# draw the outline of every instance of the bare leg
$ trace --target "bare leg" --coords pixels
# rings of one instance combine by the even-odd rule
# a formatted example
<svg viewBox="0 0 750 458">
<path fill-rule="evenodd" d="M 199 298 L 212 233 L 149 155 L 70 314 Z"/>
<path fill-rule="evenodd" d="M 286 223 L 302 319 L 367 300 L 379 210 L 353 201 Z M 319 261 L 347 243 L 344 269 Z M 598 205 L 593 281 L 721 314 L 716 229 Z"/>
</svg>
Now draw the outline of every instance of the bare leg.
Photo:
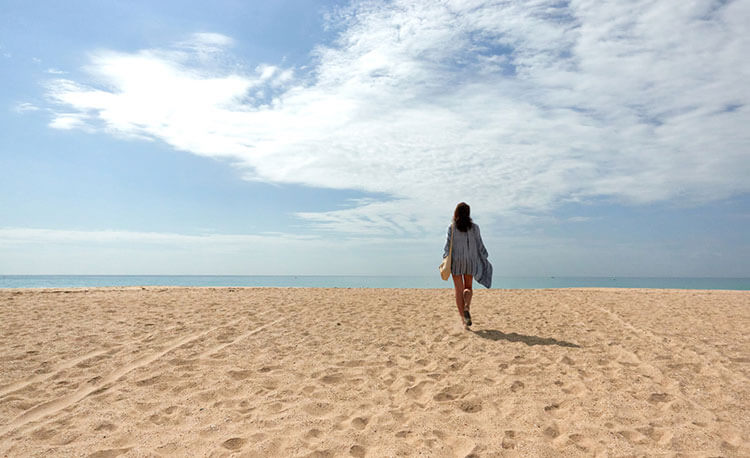
<svg viewBox="0 0 750 458">
<path fill-rule="evenodd" d="M 470 307 L 473 293 L 472 284 L 472 275 L 463 275 L 463 287 L 464 287 L 463 291 L 464 307 L 466 311 L 470 311 Z"/>
<path fill-rule="evenodd" d="M 459 314 L 463 324 L 464 320 L 464 297 L 463 293 L 464 287 L 463 277 L 460 275 L 453 275 L 452 277 L 454 282 L 455 298 Z"/>
</svg>

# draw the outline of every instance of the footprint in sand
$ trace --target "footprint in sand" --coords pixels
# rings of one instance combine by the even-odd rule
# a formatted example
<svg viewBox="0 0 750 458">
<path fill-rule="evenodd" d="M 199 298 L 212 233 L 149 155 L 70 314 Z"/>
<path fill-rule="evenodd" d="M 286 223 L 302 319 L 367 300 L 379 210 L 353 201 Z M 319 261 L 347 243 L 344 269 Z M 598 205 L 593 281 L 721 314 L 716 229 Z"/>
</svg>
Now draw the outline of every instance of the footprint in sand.
<svg viewBox="0 0 750 458">
<path fill-rule="evenodd" d="M 118 428 L 117 427 L 117 426 L 111 423 L 105 422 L 106 423 L 102 423 L 95 428 L 95 431 L 113 431 Z"/>
<path fill-rule="evenodd" d="M 45 441 L 50 439 L 55 436 L 56 432 L 54 430 L 43 428 L 41 428 L 36 430 L 31 433 L 31 437 L 36 440 L 41 441 Z"/>
<path fill-rule="evenodd" d="M 669 394 L 665 393 L 652 393 L 649 398 L 649 402 L 655 404 L 657 404 L 663 402 L 667 402 L 671 400 L 672 398 Z"/>
<path fill-rule="evenodd" d="M 324 416 L 332 411 L 332 407 L 330 404 L 322 402 L 311 403 L 306 405 L 302 407 L 302 410 L 311 415 L 316 416 Z"/>
<path fill-rule="evenodd" d="M 550 404 L 544 407 L 544 411 L 550 416 L 560 418 L 565 417 L 568 413 L 571 402 L 567 399 L 566 401 L 556 402 Z"/>
<path fill-rule="evenodd" d="M 622 430 L 617 432 L 618 435 L 624 438 L 629 442 L 633 444 L 643 444 L 647 442 L 648 438 L 640 432 L 631 430 Z"/>
<path fill-rule="evenodd" d="M 454 437 L 452 438 L 447 438 L 446 442 L 450 447 L 452 449 L 455 456 L 460 456 L 465 457 L 471 455 L 477 451 L 476 443 L 472 440 L 466 437 Z"/>
<path fill-rule="evenodd" d="M 237 450 L 243 447 L 246 442 L 246 440 L 242 438 L 236 437 L 235 438 L 231 438 L 227 440 L 222 443 L 222 447 L 229 450 Z"/>
<path fill-rule="evenodd" d="M 560 361 L 560 362 L 568 365 L 573 366 L 576 364 L 574 360 L 567 356 L 564 356 Z"/>
<path fill-rule="evenodd" d="M 548 426 L 544 429 L 543 433 L 545 437 L 551 440 L 556 438 L 560 435 L 560 431 L 558 425 L 554 422 Z"/>
<path fill-rule="evenodd" d="M 645 436 L 649 437 L 653 441 L 658 442 L 663 435 L 663 431 L 654 427 L 652 423 L 648 426 L 641 427 L 636 429 L 637 431 Z"/>
<path fill-rule="evenodd" d="M 305 434 L 305 438 L 309 439 L 314 438 L 316 439 L 321 437 L 324 434 L 319 430 L 314 428 L 310 430 Z"/>
<path fill-rule="evenodd" d="M 480 400 L 477 399 L 473 400 L 462 401 L 459 405 L 459 408 L 466 413 L 476 413 L 482 410 L 482 404 Z"/>
<path fill-rule="evenodd" d="M 267 406 L 266 411 L 268 413 L 278 413 L 282 411 L 284 407 L 284 404 L 280 402 L 275 402 Z"/>
<path fill-rule="evenodd" d="M 162 426 L 166 425 L 170 423 L 170 419 L 161 415 L 157 413 L 158 414 L 154 414 L 149 417 L 149 421 L 150 421 L 156 425 L 161 426 Z"/>
<path fill-rule="evenodd" d="M 547 412 L 553 412 L 559 409 L 560 407 L 561 406 L 557 403 L 553 403 L 544 407 L 544 410 Z"/>
<path fill-rule="evenodd" d="M 250 436 L 251 441 L 257 443 L 262 441 L 268 436 L 264 433 L 261 432 L 257 433 L 256 433 Z"/>
<path fill-rule="evenodd" d="M 510 388 L 512 392 L 516 392 L 524 388 L 525 386 L 523 382 L 516 380 L 518 381 L 514 381 Z"/>
<path fill-rule="evenodd" d="M 159 381 L 161 377 L 160 375 L 155 376 L 137 381 L 135 384 L 140 387 L 143 386 L 149 386 L 154 384 Z M 98 378 L 102 378 L 100 377 L 95 377 L 95 379 Z"/>
<path fill-rule="evenodd" d="M 341 383 L 344 379 L 343 375 L 339 373 L 335 373 L 337 374 L 332 374 L 326 375 L 320 378 L 320 381 L 326 384 L 334 384 Z"/>
<path fill-rule="evenodd" d="M 459 397 L 462 393 L 461 388 L 457 385 L 453 385 L 443 389 L 432 398 L 436 401 L 441 402 L 451 401 Z"/>
<path fill-rule="evenodd" d="M 359 430 L 364 430 L 370 420 L 366 417 L 356 417 L 358 418 L 354 418 L 351 422 L 352 427 Z"/>
<path fill-rule="evenodd" d="M 227 373 L 235 380 L 244 380 L 248 378 L 254 373 L 250 370 L 231 370 Z"/>
<path fill-rule="evenodd" d="M 88 458 L 113 458 L 126 453 L 131 449 L 129 448 L 120 448 L 118 449 L 107 449 L 98 451 L 88 455 Z"/>
<path fill-rule="evenodd" d="M 721 445 L 723 448 L 733 452 L 737 451 L 742 444 L 742 434 L 740 430 L 734 427 L 726 425 L 719 430 L 719 436 L 723 441 Z"/>
<path fill-rule="evenodd" d="M 434 383 L 430 381 L 422 381 L 417 384 L 413 386 L 406 389 L 405 392 L 408 396 L 414 399 L 418 399 L 422 396 L 424 392 L 424 388 L 429 385 Z"/>
<path fill-rule="evenodd" d="M 577 448 L 585 452 L 587 452 L 595 448 L 596 444 L 591 439 L 586 437 L 581 434 L 571 434 L 568 438 Z"/>
<path fill-rule="evenodd" d="M 516 446 L 515 436 L 516 438 L 516 432 L 512 430 L 506 430 L 501 444 L 503 449 L 514 449 Z"/>
<path fill-rule="evenodd" d="M 586 386 L 583 384 L 579 382 L 574 382 L 562 389 L 563 393 L 577 395 L 587 390 Z"/>
<path fill-rule="evenodd" d="M 462 369 L 467 363 L 468 362 L 460 362 L 456 361 L 448 365 L 448 370 L 453 371 L 458 371 Z"/>
<path fill-rule="evenodd" d="M 178 416 L 172 415 L 178 410 L 178 406 L 171 406 L 167 408 L 150 416 L 149 419 L 154 424 L 162 426 L 165 425 L 175 425 L 180 424 L 183 417 L 185 416 Z M 114 426 L 111 428 L 114 429 Z"/>
<path fill-rule="evenodd" d="M 355 445 L 350 448 L 349 453 L 350 455 L 355 457 L 360 458 L 364 457 L 366 454 L 366 450 L 363 446 Z"/>
</svg>

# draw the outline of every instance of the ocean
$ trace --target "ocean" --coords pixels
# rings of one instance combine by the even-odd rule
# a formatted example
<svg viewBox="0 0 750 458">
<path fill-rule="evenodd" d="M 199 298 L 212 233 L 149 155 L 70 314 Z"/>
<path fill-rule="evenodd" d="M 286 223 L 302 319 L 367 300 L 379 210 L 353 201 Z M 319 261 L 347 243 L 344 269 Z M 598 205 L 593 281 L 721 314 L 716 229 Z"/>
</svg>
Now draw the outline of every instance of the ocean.
<svg viewBox="0 0 750 458">
<path fill-rule="evenodd" d="M 452 288 L 452 281 L 442 281 L 437 273 L 431 276 L 251 276 L 199 275 L 0 275 L 0 288 L 70 288 L 140 286 L 242 287 L 299 287 L 334 288 Z M 621 277 L 493 277 L 493 289 L 529 289 L 595 287 L 630 288 L 745 290 L 750 290 L 750 278 L 691 278 Z M 475 288 L 483 288 L 477 284 Z"/>
</svg>

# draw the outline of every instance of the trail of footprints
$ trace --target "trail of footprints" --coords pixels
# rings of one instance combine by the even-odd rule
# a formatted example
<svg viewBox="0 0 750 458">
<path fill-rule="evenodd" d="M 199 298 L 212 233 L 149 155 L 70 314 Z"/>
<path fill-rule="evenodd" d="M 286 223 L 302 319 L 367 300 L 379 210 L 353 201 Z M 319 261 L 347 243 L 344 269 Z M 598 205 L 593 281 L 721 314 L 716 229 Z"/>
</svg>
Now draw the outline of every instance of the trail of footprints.
<svg viewBox="0 0 750 458">
<path fill-rule="evenodd" d="M 60 378 L 70 369 L 76 368 L 83 369 L 88 369 L 97 365 L 97 363 L 111 358 L 125 350 L 152 339 L 154 335 L 150 335 L 144 339 L 136 339 L 112 345 L 112 347 L 105 350 L 96 350 L 58 364 L 49 368 L 43 372 L 28 377 L 0 388 L 0 400 L 10 394 L 23 390 L 31 385 L 49 380 L 55 380 Z M 171 334 L 178 326 L 171 326 L 162 331 L 166 334 Z"/>
<path fill-rule="evenodd" d="M 180 347 L 188 348 L 193 343 L 218 330 L 228 326 L 217 326 L 200 332 L 195 332 L 172 340 L 160 346 L 157 350 L 132 360 L 118 367 L 106 375 L 91 377 L 74 391 L 58 398 L 43 402 L 27 409 L 4 425 L 0 426 L 0 437 L 29 423 L 51 416 L 91 395 L 102 392 L 127 374 L 151 363 Z M 116 346 L 112 349 L 92 352 L 58 365 L 48 373 L 35 375 L 11 384 L 0 389 L 0 402 L 7 402 L 15 400 L 8 395 L 19 392 L 35 384 L 54 379 L 65 371 L 75 368 L 83 369 L 96 368 L 96 362 L 113 357 L 130 348 L 139 348 L 145 339 L 136 339 Z M 285 319 L 281 318 L 269 323 L 255 328 L 232 338 L 221 337 L 217 339 L 220 343 L 207 349 L 196 357 L 204 358 L 217 353 L 229 346 Z M 135 386 L 147 386 L 157 382 L 160 375 L 137 381 Z M 178 327 L 172 327 L 164 330 L 168 333 Z M 149 336 L 145 341 L 151 340 Z"/>
<path fill-rule="evenodd" d="M 256 388 L 252 402 L 243 409 L 237 403 L 240 398 L 233 400 L 225 398 L 220 407 L 231 409 L 246 421 L 254 420 L 254 426 L 269 433 L 258 435 L 237 435 L 229 437 L 225 435 L 206 433 L 225 450 L 264 453 L 293 449 L 295 444 L 303 444 L 305 449 L 313 450 L 313 455 L 325 456 L 344 453 L 354 456 L 366 456 L 378 447 L 367 437 L 379 431 L 392 430 L 393 437 L 401 441 L 401 452 L 413 452 L 413 446 L 425 450 L 449 450 L 464 457 L 477 447 L 470 439 L 456 436 L 451 431 L 432 429 L 426 439 L 419 431 L 408 428 L 410 414 L 402 402 L 407 399 L 423 405 L 441 405 L 465 415 L 473 415 L 483 410 L 482 400 L 471 395 L 470 391 L 457 385 L 446 383 L 437 362 L 424 359 L 412 361 L 412 356 L 407 354 L 392 360 L 381 356 L 358 359 L 341 359 L 325 368 L 315 367 L 299 368 L 305 372 L 299 375 L 311 382 L 291 391 L 275 381 L 277 373 L 283 374 L 294 365 L 282 358 L 276 366 L 266 365 L 259 368 L 227 371 L 226 384 L 220 389 L 226 391 L 235 382 L 249 383 Z M 290 421 L 310 426 L 299 430 L 299 435 L 274 435 L 273 431 Z M 415 365 L 421 369 L 420 374 L 404 375 L 403 365 Z M 456 371 L 460 370 L 465 364 L 454 358 L 448 364 Z M 354 443 L 342 449 L 340 444 L 348 442 L 343 437 L 355 437 Z M 287 357 L 305 361 L 305 354 Z M 327 355 L 335 360 L 339 352 L 332 351 Z M 357 398 L 364 402 L 352 409 Z M 310 332 L 311 338 L 322 333 Z M 311 351 L 321 348 L 335 348 L 322 345 Z M 266 345 L 277 345 L 271 339 Z"/>
<path fill-rule="evenodd" d="M 623 395 L 623 407 L 639 406 L 643 411 L 635 415 L 643 418 L 640 425 L 618 426 L 616 421 L 605 421 L 603 426 L 612 431 L 617 439 L 636 447 L 652 443 L 666 450 L 682 446 L 681 442 L 674 443 L 675 433 L 684 437 L 708 437 L 708 430 L 700 431 L 711 424 L 716 427 L 714 413 L 682 392 L 684 386 L 668 370 L 679 365 L 671 362 L 673 355 L 690 356 L 690 352 L 681 352 L 677 349 L 663 351 L 645 360 L 639 354 L 647 354 L 658 340 L 655 335 L 632 325 L 612 312 L 594 304 L 594 308 L 603 313 L 589 315 L 592 331 L 592 339 L 600 349 L 601 357 L 595 358 L 596 366 L 594 373 L 595 377 L 604 377 L 610 386 L 614 385 L 619 391 L 610 392 L 605 396 Z M 596 450 L 596 444 L 579 434 L 562 435 L 557 424 L 553 423 L 546 431 L 551 440 L 559 445 L 564 440 L 574 444 L 578 449 L 587 451 Z M 598 330 L 606 329 L 607 319 L 622 326 L 624 333 L 614 333 L 623 340 L 618 341 Z M 736 449 L 742 441 L 728 434 L 729 440 L 725 442 L 726 450 Z M 544 408 L 550 412 L 559 412 L 557 403 Z M 584 383 L 587 376 L 585 367 L 581 372 Z M 735 430 L 730 426 L 729 431 Z"/>
</svg>

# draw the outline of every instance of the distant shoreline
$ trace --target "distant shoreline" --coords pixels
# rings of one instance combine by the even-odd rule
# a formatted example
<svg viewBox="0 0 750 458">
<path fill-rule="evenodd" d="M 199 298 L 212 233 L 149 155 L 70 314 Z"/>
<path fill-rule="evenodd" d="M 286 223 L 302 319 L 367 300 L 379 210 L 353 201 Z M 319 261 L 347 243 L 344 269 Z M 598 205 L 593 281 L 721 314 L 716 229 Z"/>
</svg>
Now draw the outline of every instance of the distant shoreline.
<svg viewBox="0 0 750 458">
<path fill-rule="evenodd" d="M 268 286 L 190 286 L 168 285 L 129 285 L 125 286 L 66 287 L 11 288 L 0 288 L 0 293 L 25 292 L 33 293 L 76 292 L 136 291 L 140 290 L 152 292 L 160 290 L 164 291 L 187 290 L 216 290 L 220 291 L 229 290 L 297 290 L 301 291 L 310 290 L 341 290 L 402 291 L 417 292 L 421 291 L 430 292 L 438 290 L 448 289 L 448 286 L 441 288 L 388 288 L 366 287 L 342 287 Z M 679 288 L 597 287 L 561 287 L 557 288 L 491 288 L 490 291 L 526 292 L 560 291 L 575 292 L 613 292 L 622 291 L 666 292 L 684 293 L 688 292 L 705 293 L 750 293 L 750 290 L 730 289 L 683 289 Z M 485 290 L 485 288 L 478 288 L 474 289 Z"/>
<path fill-rule="evenodd" d="M 439 289 L 450 288 L 452 283 L 440 280 L 437 274 L 429 276 L 319 275 L 290 275 L 282 276 L 266 275 L 260 276 L 252 275 L 0 275 L 0 289 L 21 288 L 86 288 L 109 287 L 270 287 L 305 288 Z M 530 290 L 537 289 L 604 288 L 702 290 L 750 290 L 750 278 L 655 277 L 508 277 L 494 276 L 492 289 Z"/>
</svg>

